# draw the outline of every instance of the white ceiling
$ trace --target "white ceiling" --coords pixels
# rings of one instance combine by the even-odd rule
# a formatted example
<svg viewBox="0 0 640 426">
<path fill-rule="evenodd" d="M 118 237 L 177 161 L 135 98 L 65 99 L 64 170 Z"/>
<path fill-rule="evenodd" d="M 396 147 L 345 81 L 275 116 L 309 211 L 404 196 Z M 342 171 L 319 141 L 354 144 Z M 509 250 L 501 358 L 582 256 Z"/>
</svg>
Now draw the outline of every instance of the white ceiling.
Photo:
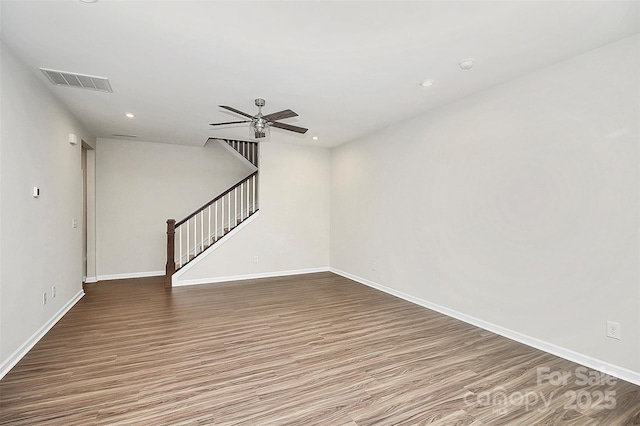
<svg viewBox="0 0 640 426">
<path fill-rule="evenodd" d="M 289 108 L 300 116 L 283 122 L 311 129 L 303 136 L 277 129 L 271 131 L 270 140 L 329 146 L 335 146 L 470 94 L 619 39 L 640 32 L 639 1 L 415 1 L 411 2 L 327 1 L 304 2 L 184 1 L 101 1 L 91 4 L 73 1 L 1 1 L 1 37 L 96 136 L 110 138 L 114 134 L 138 134 L 138 140 L 202 146 L 208 137 L 251 139 L 246 124 L 212 128 L 207 123 L 243 119 L 217 106 L 229 105 L 252 114 L 258 111 L 253 103 L 256 97 L 266 98 L 265 114 Z M 51 85 L 37 68 L 41 67 L 107 77 L 115 91 L 111 94 Z M 463 72 L 457 64 L 464 58 L 475 58 L 474 69 Z M 418 86 L 426 77 L 436 81 L 430 89 Z M 125 111 L 137 114 L 135 119 L 124 118 Z"/>
</svg>

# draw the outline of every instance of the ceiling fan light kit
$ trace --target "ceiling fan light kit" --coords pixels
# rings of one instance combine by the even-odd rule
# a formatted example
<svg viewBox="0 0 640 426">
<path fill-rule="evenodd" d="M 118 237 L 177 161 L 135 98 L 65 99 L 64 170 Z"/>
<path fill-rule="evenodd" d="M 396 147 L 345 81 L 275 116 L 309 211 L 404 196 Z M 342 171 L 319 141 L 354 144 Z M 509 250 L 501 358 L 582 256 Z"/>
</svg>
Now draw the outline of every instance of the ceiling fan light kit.
<svg viewBox="0 0 640 426">
<path fill-rule="evenodd" d="M 263 118 L 259 118 L 256 120 L 251 122 L 250 127 L 254 134 L 255 138 L 264 138 L 270 135 L 270 128 L 267 121 Z"/>
<path fill-rule="evenodd" d="M 302 134 L 306 133 L 308 129 L 283 123 L 277 122 L 279 120 L 298 116 L 298 114 L 289 109 L 265 115 L 262 114 L 261 109 L 267 102 L 263 99 L 259 98 L 255 100 L 255 104 L 258 108 L 258 113 L 253 116 L 229 106 L 220 105 L 220 107 L 248 118 L 248 120 L 236 121 L 231 122 L 211 123 L 210 125 L 215 126 L 242 123 L 250 123 L 250 128 L 255 138 L 260 139 L 267 137 L 269 135 L 271 126 L 290 131 Z"/>
</svg>

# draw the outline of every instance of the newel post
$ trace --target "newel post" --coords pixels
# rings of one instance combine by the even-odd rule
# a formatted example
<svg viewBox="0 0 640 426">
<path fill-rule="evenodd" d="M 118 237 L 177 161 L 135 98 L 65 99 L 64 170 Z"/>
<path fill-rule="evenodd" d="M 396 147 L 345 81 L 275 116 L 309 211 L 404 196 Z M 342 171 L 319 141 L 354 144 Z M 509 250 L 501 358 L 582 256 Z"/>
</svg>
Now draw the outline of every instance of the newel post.
<svg viewBox="0 0 640 426">
<path fill-rule="evenodd" d="M 165 288 L 171 288 L 171 278 L 174 273 L 176 269 L 175 260 L 175 223 L 176 223 L 175 219 L 168 219 L 166 223 L 167 223 L 167 260 L 166 267 L 165 284 Z"/>
</svg>

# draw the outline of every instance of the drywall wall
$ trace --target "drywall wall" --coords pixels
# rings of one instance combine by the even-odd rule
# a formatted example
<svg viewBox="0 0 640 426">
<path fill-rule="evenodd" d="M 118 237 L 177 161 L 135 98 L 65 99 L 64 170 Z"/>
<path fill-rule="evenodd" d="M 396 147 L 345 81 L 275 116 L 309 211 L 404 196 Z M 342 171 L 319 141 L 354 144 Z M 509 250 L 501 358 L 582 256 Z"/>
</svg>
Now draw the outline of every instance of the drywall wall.
<svg viewBox="0 0 640 426">
<path fill-rule="evenodd" d="M 166 264 L 166 220 L 170 218 L 180 220 L 255 170 L 250 163 L 239 159 L 217 141 L 210 141 L 203 147 L 194 147 L 135 141 L 104 139 L 97 140 L 96 155 L 96 271 L 98 279 L 104 279 L 151 275 L 163 272 Z"/>
<path fill-rule="evenodd" d="M 5 46 L 1 45 L 1 143 L 0 192 L 2 200 L 0 222 L 2 230 L 0 268 L 0 374 L 15 363 L 82 293 L 82 223 L 82 185 L 80 143 L 72 145 L 67 141 L 71 132 L 92 145 L 95 140 L 53 95 L 48 87 Z M 40 188 L 40 196 L 36 199 L 32 195 L 34 185 Z M 48 294 L 47 304 L 43 305 L 43 292 Z M 78 228 L 72 228 L 72 219 L 78 220 Z M 50 293 L 56 285 L 56 298 Z"/>
<path fill-rule="evenodd" d="M 638 233 L 639 116 L 639 36 L 635 36 L 570 59 L 458 101 L 332 150 L 331 267 L 359 278 L 436 305 L 609 364 L 640 372 L 640 301 Z M 622 340 L 605 337 L 607 319 L 622 324 Z"/>
<path fill-rule="evenodd" d="M 180 275 L 177 285 L 212 282 L 222 279 L 233 279 L 252 276 L 276 275 L 286 273 L 327 269 L 329 264 L 329 211 L 330 189 L 330 153 L 327 149 L 268 141 L 260 144 L 259 195 L 259 217 L 187 272 Z M 256 255 L 259 262 L 254 262 Z"/>
</svg>

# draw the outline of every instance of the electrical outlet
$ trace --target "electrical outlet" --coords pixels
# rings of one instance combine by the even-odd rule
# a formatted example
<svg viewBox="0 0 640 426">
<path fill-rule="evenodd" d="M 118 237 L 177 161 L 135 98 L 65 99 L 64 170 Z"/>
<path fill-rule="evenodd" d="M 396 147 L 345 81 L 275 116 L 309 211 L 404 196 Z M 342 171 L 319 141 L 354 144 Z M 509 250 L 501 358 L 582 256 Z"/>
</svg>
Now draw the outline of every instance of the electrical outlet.
<svg viewBox="0 0 640 426">
<path fill-rule="evenodd" d="M 259 261 L 259 260 L 258 256 L 254 256 L 253 261 L 254 263 L 258 263 Z"/>
<path fill-rule="evenodd" d="M 47 303 L 47 294 L 45 291 L 43 294 L 43 305 L 46 305 Z"/>
<path fill-rule="evenodd" d="M 621 328 L 620 324 L 612 321 L 607 321 L 607 337 L 613 338 L 616 339 L 621 339 Z"/>
<path fill-rule="evenodd" d="M 52 290 L 51 292 L 52 298 L 55 298 L 56 296 L 56 286 L 54 286 L 56 285 L 52 286 Z"/>
<path fill-rule="evenodd" d="M 376 271 L 377 269 L 377 261 L 376 263 L 375 261 L 371 263 L 371 269 L 372 271 Z"/>
<path fill-rule="evenodd" d="M 78 226 L 78 222 L 74 217 L 72 220 L 72 228 L 77 228 Z"/>
</svg>

